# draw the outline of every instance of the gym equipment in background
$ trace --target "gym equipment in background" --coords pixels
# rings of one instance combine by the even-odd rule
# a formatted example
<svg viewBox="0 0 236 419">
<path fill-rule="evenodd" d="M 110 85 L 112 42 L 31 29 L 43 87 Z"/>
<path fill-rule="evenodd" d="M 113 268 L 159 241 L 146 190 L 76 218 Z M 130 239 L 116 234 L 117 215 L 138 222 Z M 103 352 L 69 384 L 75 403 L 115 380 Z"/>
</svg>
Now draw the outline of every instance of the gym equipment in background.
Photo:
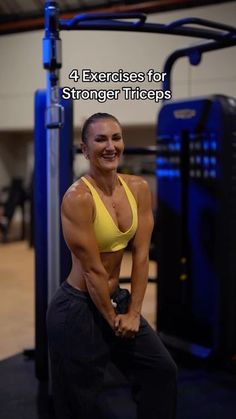
<svg viewBox="0 0 236 419">
<path fill-rule="evenodd" d="M 236 99 L 220 95 L 211 96 L 175 101 L 163 105 L 158 117 L 157 142 L 158 212 L 157 233 L 158 263 L 158 304 L 157 325 L 162 337 L 167 344 L 176 348 L 183 349 L 202 357 L 217 356 L 227 360 L 233 359 L 236 352 L 236 180 Z"/>
<path fill-rule="evenodd" d="M 35 337 L 36 346 L 35 353 L 35 361 L 36 375 L 39 379 L 43 379 L 47 378 L 48 372 L 48 355 L 47 344 L 46 321 L 46 313 L 49 296 L 48 282 L 49 284 L 48 263 L 48 253 L 47 248 L 48 244 L 47 193 L 46 195 L 48 177 L 50 173 L 47 169 L 47 148 L 45 118 L 46 112 L 46 91 L 40 90 L 35 93 L 35 122 L 34 145 L 35 164 L 34 165 L 34 230 L 35 262 L 35 290 L 36 294 L 35 303 L 35 318 L 36 322 Z M 73 181 L 72 169 L 73 155 L 73 147 L 72 143 L 73 135 L 73 105 L 72 101 L 61 100 L 61 105 L 64 109 L 65 122 L 61 129 L 58 141 L 59 153 L 59 165 L 60 169 L 58 187 L 58 198 L 60 203 L 66 190 Z M 53 285 L 61 283 L 68 274 L 71 266 L 71 260 L 69 251 L 62 237 L 61 224 L 59 224 L 58 229 L 59 238 L 58 242 L 60 254 L 64 256 L 59 259 L 59 275 L 53 278 Z M 52 164 L 55 157 L 52 153 Z"/>
<path fill-rule="evenodd" d="M 22 222 L 21 220 L 21 234 L 19 238 L 24 241 L 25 235 L 25 203 L 27 199 L 27 194 L 23 183 L 23 179 L 15 177 L 16 178 L 12 178 L 10 185 L 3 187 L 0 191 L 0 199 L 1 197 L 0 206 L 1 213 L 0 216 L 0 230 L 2 234 L 2 240 L 5 244 L 8 240 L 8 237 L 11 226 L 12 220 L 17 209 L 17 207 L 21 209 Z"/>
</svg>

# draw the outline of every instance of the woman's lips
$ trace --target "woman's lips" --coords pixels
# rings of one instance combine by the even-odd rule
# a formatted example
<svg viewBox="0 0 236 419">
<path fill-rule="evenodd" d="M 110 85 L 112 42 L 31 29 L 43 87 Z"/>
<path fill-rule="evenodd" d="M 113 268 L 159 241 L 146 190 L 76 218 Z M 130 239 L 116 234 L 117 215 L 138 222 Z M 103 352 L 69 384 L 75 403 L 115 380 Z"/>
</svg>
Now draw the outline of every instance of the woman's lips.
<svg viewBox="0 0 236 419">
<path fill-rule="evenodd" d="M 111 154 L 107 155 L 109 154 L 103 155 L 102 154 L 103 159 L 111 161 L 115 159 L 117 157 L 117 153 L 112 153 L 114 154 Z"/>
</svg>

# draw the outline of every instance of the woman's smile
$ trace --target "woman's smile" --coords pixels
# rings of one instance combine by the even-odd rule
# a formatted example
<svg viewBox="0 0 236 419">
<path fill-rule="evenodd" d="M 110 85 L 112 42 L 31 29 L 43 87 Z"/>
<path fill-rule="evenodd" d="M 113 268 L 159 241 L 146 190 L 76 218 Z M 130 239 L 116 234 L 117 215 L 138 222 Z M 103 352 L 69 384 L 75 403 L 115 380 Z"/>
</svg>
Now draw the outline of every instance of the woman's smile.
<svg viewBox="0 0 236 419">
<path fill-rule="evenodd" d="M 102 158 L 106 160 L 107 161 L 113 161 L 117 158 L 118 154 L 119 153 L 114 152 L 112 153 L 106 153 L 102 154 Z"/>
</svg>

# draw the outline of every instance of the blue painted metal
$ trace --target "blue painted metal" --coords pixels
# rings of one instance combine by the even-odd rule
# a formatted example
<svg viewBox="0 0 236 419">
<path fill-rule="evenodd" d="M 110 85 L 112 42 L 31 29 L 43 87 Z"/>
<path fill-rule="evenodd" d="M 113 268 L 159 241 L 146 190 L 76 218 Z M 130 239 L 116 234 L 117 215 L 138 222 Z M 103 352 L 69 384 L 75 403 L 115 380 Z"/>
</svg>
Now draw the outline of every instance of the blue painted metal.
<svg viewBox="0 0 236 419">
<path fill-rule="evenodd" d="M 236 241 L 236 231 L 235 216 L 236 212 L 235 159 L 236 99 L 220 95 L 174 101 L 164 104 L 158 116 L 157 146 L 158 202 L 159 207 L 157 224 L 158 232 L 158 241 L 157 245 L 159 253 L 158 268 L 158 329 L 166 335 L 170 335 L 189 342 L 189 351 L 193 349 L 192 344 L 197 344 L 222 357 L 227 357 L 236 352 L 236 324 L 235 291 L 236 265 L 235 261 Z M 178 171 L 178 177 L 173 177 L 173 171 Z"/>
<path fill-rule="evenodd" d="M 47 209 L 48 205 L 47 192 L 48 182 L 47 157 L 48 152 L 47 143 L 47 130 L 45 121 L 45 117 L 47 106 L 46 90 L 38 90 L 35 95 L 35 116 L 34 149 L 35 160 L 34 169 L 34 236 L 35 258 L 35 287 L 36 291 L 35 308 L 35 318 L 36 322 L 35 337 L 36 348 L 35 355 L 35 361 L 36 375 L 39 379 L 43 379 L 47 378 L 47 354 L 46 314 L 48 303 L 48 285 L 49 281 L 48 268 L 48 257 L 50 257 L 48 250 L 48 222 L 50 222 Z M 60 169 L 58 183 L 58 210 L 62 199 L 63 195 L 73 180 L 72 169 L 73 147 L 72 149 L 73 129 L 73 104 L 71 100 L 60 100 L 65 112 L 65 123 L 60 130 L 60 134 L 58 139 L 59 151 L 59 165 Z M 65 278 L 69 272 L 71 264 L 71 260 L 69 251 L 63 239 L 61 226 L 59 222 L 58 229 L 59 243 L 61 257 L 59 263 L 59 269 L 58 286 Z"/>
</svg>

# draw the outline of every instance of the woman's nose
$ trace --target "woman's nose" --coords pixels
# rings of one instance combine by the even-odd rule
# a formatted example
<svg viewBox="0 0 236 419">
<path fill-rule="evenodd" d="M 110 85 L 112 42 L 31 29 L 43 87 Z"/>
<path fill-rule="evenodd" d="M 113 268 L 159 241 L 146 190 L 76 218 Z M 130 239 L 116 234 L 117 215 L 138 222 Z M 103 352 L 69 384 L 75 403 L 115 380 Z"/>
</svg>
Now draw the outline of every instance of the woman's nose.
<svg viewBox="0 0 236 419">
<path fill-rule="evenodd" d="M 106 144 L 106 149 L 109 150 L 114 150 L 115 146 L 114 148 L 114 144 L 112 140 L 113 139 L 108 139 L 108 140 Z"/>
</svg>

